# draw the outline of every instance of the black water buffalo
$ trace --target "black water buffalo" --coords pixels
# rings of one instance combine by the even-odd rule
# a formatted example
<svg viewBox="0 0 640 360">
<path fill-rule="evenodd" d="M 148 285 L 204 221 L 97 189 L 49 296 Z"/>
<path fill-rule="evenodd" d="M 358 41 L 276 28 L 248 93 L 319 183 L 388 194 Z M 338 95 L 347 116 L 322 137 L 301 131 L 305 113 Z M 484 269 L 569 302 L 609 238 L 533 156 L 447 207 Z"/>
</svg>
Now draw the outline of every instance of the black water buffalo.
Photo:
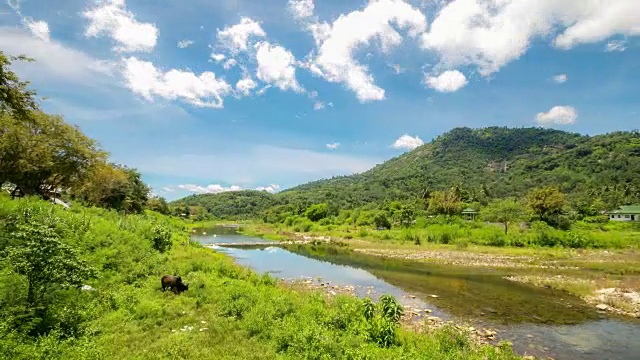
<svg viewBox="0 0 640 360">
<path fill-rule="evenodd" d="M 184 284 L 182 281 L 181 276 L 176 276 L 166 275 L 161 278 L 162 291 L 165 291 L 169 287 L 175 294 L 188 290 L 188 284 Z"/>
</svg>

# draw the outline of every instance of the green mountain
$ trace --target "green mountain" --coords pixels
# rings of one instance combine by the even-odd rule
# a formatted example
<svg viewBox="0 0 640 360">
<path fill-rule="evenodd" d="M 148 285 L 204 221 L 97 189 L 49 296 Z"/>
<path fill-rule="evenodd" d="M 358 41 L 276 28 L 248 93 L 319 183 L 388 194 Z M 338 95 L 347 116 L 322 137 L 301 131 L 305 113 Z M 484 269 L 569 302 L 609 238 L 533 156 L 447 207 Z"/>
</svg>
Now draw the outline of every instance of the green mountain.
<svg viewBox="0 0 640 360">
<path fill-rule="evenodd" d="M 303 208 L 314 203 L 326 202 L 335 208 L 344 209 L 375 205 L 390 201 L 407 201 L 426 196 L 432 191 L 445 189 L 456 186 L 462 190 L 468 203 L 483 198 L 523 197 L 530 189 L 545 186 L 557 186 L 574 200 L 600 198 L 609 206 L 640 201 L 640 131 L 616 132 L 604 135 L 590 136 L 550 129 L 489 127 L 480 129 L 457 128 L 414 150 L 401 155 L 360 174 L 316 181 L 295 187 L 274 195 L 256 192 L 229 193 L 214 195 L 196 195 L 178 201 L 177 203 L 203 206 L 216 216 L 224 216 L 230 212 L 240 216 L 239 209 L 249 208 L 245 215 L 252 216 L 273 205 L 288 205 Z M 228 206 L 238 206 L 233 212 Z"/>
</svg>

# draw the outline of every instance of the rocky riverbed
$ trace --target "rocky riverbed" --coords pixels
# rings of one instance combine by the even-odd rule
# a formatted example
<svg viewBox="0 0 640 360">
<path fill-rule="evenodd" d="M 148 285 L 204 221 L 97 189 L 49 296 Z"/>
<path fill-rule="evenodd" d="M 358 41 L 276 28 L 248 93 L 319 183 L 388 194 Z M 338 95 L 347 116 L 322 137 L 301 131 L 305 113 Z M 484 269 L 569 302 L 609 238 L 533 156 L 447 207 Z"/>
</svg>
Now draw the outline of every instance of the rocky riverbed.
<svg viewBox="0 0 640 360">
<path fill-rule="evenodd" d="M 373 249 L 357 248 L 353 251 L 369 255 L 407 260 L 413 260 L 430 262 L 443 265 L 448 265 L 478 267 L 505 268 L 528 268 L 551 269 L 578 269 L 578 267 L 562 266 L 552 262 L 539 263 L 539 259 L 531 256 L 516 256 L 500 255 L 477 253 L 460 251 L 412 250 L 386 249 Z"/>
<path fill-rule="evenodd" d="M 500 339 L 498 333 L 495 329 L 485 328 L 478 328 L 465 324 L 456 323 L 450 320 L 446 320 L 432 314 L 432 310 L 421 306 L 422 301 L 417 298 L 417 296 L 408 294 L 397 300 L 404 307 L 404 313 L 401 319 L 402 326 L 417 332 L 427 332 L 448 325 L 453 327 L 465 333 L 473 340 L 480 344 L 491 344 L 496 345 Z M 367 296 L 375 300 L 381 295 L 372 287 L 368 287 L 332 284 L 319 278 L 314 279 L 310 277 L 303 277 L 294 279 L 280 279 L 286 284 L 295 288 L 300 288 L 308 290 L 321 290 L 330 298 L 334 297 L 339 294 L 344 294 L 356 296 L 356 290 L 365 290 Z M 437 298 L 437 295 L 433 294 L 429 297 Z"/>
<path fill-rule="evenodd" d="M 535 285 L 535 286 L 553 288 L 563 290 L 570 286 L 578 287 L 582 287 L 586 289 L 596 289 L 591 291 L 589 295 L 585 295 L 581 296 L 583 300 L 592 305 L 602 312 L 609 312 L 621 315 L 640 318 L 640 292 L 629 289 L 614 287 L 602 288 L 598 289 L 595 281 L 559 275 L 553 276 L 511 276 L 503 277 L 507 280 Z"/>
</svg>

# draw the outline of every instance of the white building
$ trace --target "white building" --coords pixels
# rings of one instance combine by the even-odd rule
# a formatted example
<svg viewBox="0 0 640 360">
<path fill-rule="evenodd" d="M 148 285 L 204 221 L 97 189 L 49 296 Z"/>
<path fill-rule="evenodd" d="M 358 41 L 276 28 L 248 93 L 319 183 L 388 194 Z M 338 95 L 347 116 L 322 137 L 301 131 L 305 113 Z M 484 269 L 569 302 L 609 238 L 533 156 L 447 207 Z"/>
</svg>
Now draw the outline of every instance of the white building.
<svg viewBox="0 0 640 360">
<path fill-rule="evenodd" d="M 635 205 L 633 206 L 621 206 L 619 209 L 608 212 L 610 221 L 624 221 L 628 222 L 633 221 L 640 221 L 640 205 Z"/>
</svg>

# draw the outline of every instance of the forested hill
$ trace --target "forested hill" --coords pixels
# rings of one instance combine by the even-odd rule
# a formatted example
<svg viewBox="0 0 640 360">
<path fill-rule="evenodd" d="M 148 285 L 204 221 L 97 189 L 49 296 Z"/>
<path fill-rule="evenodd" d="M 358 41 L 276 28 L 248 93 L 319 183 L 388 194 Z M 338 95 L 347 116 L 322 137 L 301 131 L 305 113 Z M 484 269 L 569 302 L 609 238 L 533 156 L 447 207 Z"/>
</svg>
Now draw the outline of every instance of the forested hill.
<svg viewBox="0 0 640 360">
<path fill-rule="evenodd" d="M 454 186 L 461 189 L 468 203 L 484 198 L 522 197 L 530 189 L 545 186 L 557 186 L 573 199 L 598 197 L 610 206 L 637 201 L 640 188 L 640 132 L 617 132 L 593 137 L 563 131 L 537 128 L 510 128 L 492 127 L 480 129 L 457 128 L 410 152 L 401 155 L 360 174 L 316 181 L 295 187 L 272 196 L 262 193 L 229 194 L 192 196 L 176 203 L 204 206 L 217 216 L 224 216 L 226 205 L 230 205 L 229 199 L 250 199 L 252 215 L 264 208 L 280 204 L 295 204 L 301 206 L 324 202 L 342 209 L 352 208 L 395 200 L 411 200 L 429 195 L 432 191 L 448 189 Z"/>
</svg>

